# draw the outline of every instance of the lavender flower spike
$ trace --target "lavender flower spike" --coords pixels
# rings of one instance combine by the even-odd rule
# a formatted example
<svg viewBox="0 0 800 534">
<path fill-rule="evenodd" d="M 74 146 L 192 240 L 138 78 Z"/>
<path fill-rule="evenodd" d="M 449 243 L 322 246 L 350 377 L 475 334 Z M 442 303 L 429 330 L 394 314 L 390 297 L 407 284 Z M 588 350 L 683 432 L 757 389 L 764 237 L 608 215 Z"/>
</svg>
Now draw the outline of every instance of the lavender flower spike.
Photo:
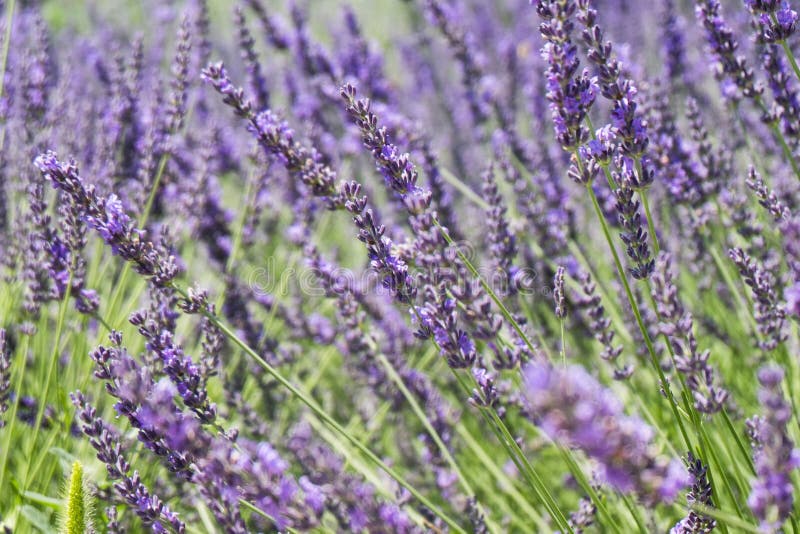
<svg viewBox="0 0 800 534">
<path fill-rule="evenodd" d="M 565 319 L 567 315 L 566 301 L 564 291 L 564 278 L 565 270 L 563 266 L 559 266 L 554 277 L 554 283 L 553 296 L 554 300 L 556 317 L 561 320 Z"/>
<path fill-rule="evenodd" d="M 594 102 L 599 89 L 596 78 L 590 77 L 587 69 L 578 74 L 579 62 L 576 46 L 571 42 L 570 33 L 574 26 L 569 17 L 575 12 L 576 6 L 572 0 L 540 0 L 535 2 L 537 13 L 542 20 L 540 31 L 546 43 L 542 49 L 542 56 L 548 64 L 547 77 L 547 98 L 550 102 L 550 106 L 557 139 L 565 151 L 573 152 L 590 139 L 590 131 L 583 125 L 583 121 Z"/>
<path fill-rule="evenodd" d="M 792 409 L 783 397 L 780 385 L 783 378 L 783 370 L 776 366 L 767 366 L 759 369 L 758 380 L 762 387 L 759 392 L 759 400 L 764 409 L 764 414 L 748 420 L 748 429 L 753 446 L 757 478 L 754 482 L 748 501 L 748 505 L 760 522 L 761 529 L 766 532 L 777 532 L 792 511 L 794 502 L 791 472 L 800 465 L 800 451 L 796 450 L 788 434 L 788 424 L 792 417 Z"/>
<path fill-rule="evenodd" d="M 598 464 L 599 480 L 621 491 L 634 493 L 647 503 L 672 502 L 680 491 L 689 483 L 687 474 L 679 461 L 656 456 L 652 444 L 654 431 L 639 418 L 625 415 L 622 404 L 612 392 L 601 385 L 583 367 L 575 365 L 555 368 L 546 362 L 532 362 L 524 370 L 524 394 L 536 424 L 553 440 L 567 446 L 579 448 Z"/>
<path fill-rule="evenodd" d="M 10 353 L 6 339 L 6 330 L 0 327 L 0 430 L 4 427 L 3 415 L 7 411 L 10 394 L 11 364 Z"/>
<path fill-rule="evenodd" d="M 97 231 L 106 243 L 110 245 L 114 253 L 134 264 L 137 272 L 146 276 L 157 286 L 167 286 L 179 272 L 173 256 L 169 256 L 158 249 L 150 242 L 143 239 L 142 231 L 136 228 L 124 210 L 120 200 L 113 193 L 106 198 L 99 196 L 91 185 L 86 186 L 78 173 L 78 169 L 73 160 L 65 164 L 59 161 L 55 153 L 49 152 L 36 158 L 35 163 L 45 179 L 52 182 L 54 187 L 66 193 L 73 201 L 90 227 Z"/>
<path fill-rule="evenodd" d="M 758 41 L 764 43 L 777 43 L 786 40 L 794 34 L 798 18 L 798 13 L 791 9 L 789 2 L 778 0 L 743 0 L 746 6 L 756 18 L 759 30 Z"/>
<path fill-rule="evenodd" d="M 172 531 L 180 534 L 185 531 L 185 525 L 174 512 L 155 495 L 151 494 L 141 481 L 136 471 L 132 476 L 128 474 L 131 467 L 122 454 L 120 442 L 104 421 L 98 416 L 94 407 L 87 402 L 80 390 L 69 395 L 78 411 L 78 416 L 82 429 L 97 452 L 97 456 L 106 466 L 109 478 L 116 481 L 114 487 L 122 499 L 128 503 L 146 525 L 150 526 L 153 532 L 164 533 Z"/>
<path fill-rule="evenodd" d="M 708 476 L 708 468 L 698 459 L 689 452 L 687 460 L 688 469 L 693 481 L 687 496 L 687 503 L 691 505 L 697 503 L 707 506 L 713 506 L 712 495 L 712 488 Z M 717 521 L 707 516 L 691 510 L 686 517 L 681 520 L 671 529 L 669 534 L 708 534 L 716 527 Z"/>
</svg>

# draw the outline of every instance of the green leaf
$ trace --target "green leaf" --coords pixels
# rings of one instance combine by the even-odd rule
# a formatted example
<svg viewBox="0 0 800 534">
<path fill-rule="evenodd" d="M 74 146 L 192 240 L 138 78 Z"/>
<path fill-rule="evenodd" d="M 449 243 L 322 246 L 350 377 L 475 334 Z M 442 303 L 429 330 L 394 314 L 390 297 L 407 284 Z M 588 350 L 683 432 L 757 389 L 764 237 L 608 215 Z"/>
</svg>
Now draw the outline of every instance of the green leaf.
<svg viewBox="0 0 800 534">
<path fill-rule="evenodd" d="M 43 511 L 31 505 L 23 505 L 20 509 L 20 514 L 37 530 L 44 533 L 50 533 L 53 531 L 52 520 L 53 511 Z"/>
</svg>

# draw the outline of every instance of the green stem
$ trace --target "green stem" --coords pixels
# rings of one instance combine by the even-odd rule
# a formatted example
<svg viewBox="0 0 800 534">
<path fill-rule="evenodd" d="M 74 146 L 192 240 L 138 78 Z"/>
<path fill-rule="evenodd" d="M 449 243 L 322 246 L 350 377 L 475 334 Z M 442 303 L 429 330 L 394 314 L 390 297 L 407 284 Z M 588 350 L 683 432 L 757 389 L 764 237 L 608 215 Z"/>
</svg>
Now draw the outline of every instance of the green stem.
<svg viewBox="0 0 800 534">
<path fill-rule="evenodd" d="M 696 425 L 699 431 L 700 438 L 699 443 L 699 447 L 703 455 L 708 459 L 713 459 L 719 469 L 721 475 L 724 480 L 725 486 L 736 510 L 738 516 L 744 518 L 744 515 L 737 499 L 737 495 L 722 463 L 719 458 L 715 448 L 711 444 L 710 439 L 703 426 L 697 420 Z M 720 497 L 718 488 L 715 482 L 714 471 L 708 468 L 707 475 L 711 489 L 711 499 L 718 508 L 720 505 Z"/>
<path fill-rule="evenodd" d="M 485 407 L 478 410 L 486 423 L 493 431 L 528 484 L 559 526 L 571 533 L 573 532 L 565 516 L 542 481 L 538 474 L 527 460 L 505 424 L 491 407 Z M 469 395 L 471 390 L 457 370 L 450 367 L 452 372 L 465 394 Z M 470 376 L 474 389 L 478 389 L 474 377 Z"/>
<path fill-rule="evenodd" d="M 412 394 L 408 389 L 402 379 L 393 366 L 383 354 L 378 354 L 377 358 L 386 371 L 389 377 L 395 384 L 411 407 L 414 413 L 422 424 L 442 454 L 445 460 L 456 475 L 463 489 L 468 495 L 478 497 L 472 488 L 449 450 Z M 477 503 L 484 516 L 487 516 L 481 505 Z"/>
<path fill-rule="evenodd" d="M 505 425 L 493 409 L 486 409 L 484 411 L 488 414 L 490 419 L 503 436 L 504 441 L 521 461 L 524 468 L 523 473 L 527 472 L 527 476 L 531 478 L 534 483 L 539 489 L 545 505 L 555 521 L 564 529 L 568 532 L 573 533 L 574 531 L 544 482 L 523 453 Z"/>
<path fill-rule="evenodd" d="M 233 242 L 231 249 L 225 268 L 225 273 L 230 273 L 235 265 L 236 259 L 242 240 L 242 236 L 244 227 L 250 212 L 248 199 L 250 198 L 254 178 L 249 175 L 245 189 L 245 195 L 242 200 L 244 205 L 240 218 L 237 224 Z"/>
<path fill-rule="evenodd" d="M 654 250 L 654 256 L 658 256 L 660 252 L 660 248 L 659 243 L 655 229 L 653 218 L 651 213 L 647 196 L 645 190 L 641 188 L 638 193 L 644 208 L 650 234 L 653 242 Z"/>
<path fill-rule="evenodd" d="M 257 514 L 265 518 L 269 521 L 275 524 L 277 523 L 275 518 L 270 515 L 262 510 L 252 503 L 244 499 L 239 499 L 238 501 L 241 506 L 248 509 Z M 299 531 L 290 527 L 284 527 L 286 531 L 291 534 L 299 534 Z"/>
<path fill-rule="evenodd" d="M 620 497 L 623 502 L 625 506 L 633 517 L 641 534 L 647 534 L 648 530 L 645 526 L 643 521 L 634 505 L 631 503 L 629 498 L 625 494 L 620 494 Z"/>
<path fill-rule="evenodd" d="M 15 394 L 8 420 L 8 426 L 3 429 L 6 437 L 4 441 L 4 445 L 0 451 L 2 458 L 0 461 L 0 488 L 4 488 L 6 469 L 14 428 L 17 418 L 17 413 L 23 385 L 25 372 L 27 367 L 27 354 L 31 336 L 25 335 L 22 342 L 21 347 L 17 352 L 19 353 L 18 362 L 16 380 L 14 386 L 14 390 Z"/>
<path fill-rule="evenodd" d="M 465 442 L 467 446 L 478 458 L 481 462 L 488 469 L 490 474 L 504 486 L 502 489 L 514 502 L 521 510 L 537 524 L 539 531 L 545 531 L 547 526 L 542 519 L 539 513 L 526 501 L 524 497 L 516 488 L 513 481 L 499 468 L 493 462 L 489 455 L 478 442 L 462 425 L 456 426 L 456 431 Z"/>
<path fill-rule="evenodd" d="M 722 411 L 721 411 L 725 424 L 737 445 L 737 448 L 745 459 L 749 469 L 752 475 L 756 475 L 755 467 L 752 459 L 748 451 L 734 427 L 727 410 L 723 407 Z"/>
<path fill-rule="evenodd" d="M 597 508 L 599 514 L 605 521 L 605 528 L 612 529 L 617 532 L 621 532 L 620 527 L 613 519 L 604 501 L 597 492 L 586 477 L 585 472 L 577 463 L 568 449 L 557 443 L 553 442 L 554 445 L 559 452 L 566 464 L 570 467 L 570 471 L 575 475 L 575 479 L 582 490 L 586 493 Z"/>
<path fill-rule="evenodd" d="M 60 304 L 53 344 L 43 390 L 39 397 L 39 404 L 37 411 L 33 432 L 28 453 L 29 460 L 26 464 L 23 487 L 23 492 L 28 490 L 30 469 L 32 462 L 32 458 L 47 403 L 52 376 L 58 361 L 58 354 L 63 326 L 65 321 L 66 311 L 70 301 L 70 296 L 73 277 L 72 269 L 70 274 L 66 288 L 64 297 Z M 59 375 L 56 373 L 56 381 L 59 382 Z"/>
<path fill-rule="evenodd" d="M 143 229 L 146 227 L 152 207 L 164 173 L 170 155 L 168 151 L 164 151 L 160 158 L 158 168 L 145 205 L 139 221 L 138 222 L 137 227 Z"/>
</svg>

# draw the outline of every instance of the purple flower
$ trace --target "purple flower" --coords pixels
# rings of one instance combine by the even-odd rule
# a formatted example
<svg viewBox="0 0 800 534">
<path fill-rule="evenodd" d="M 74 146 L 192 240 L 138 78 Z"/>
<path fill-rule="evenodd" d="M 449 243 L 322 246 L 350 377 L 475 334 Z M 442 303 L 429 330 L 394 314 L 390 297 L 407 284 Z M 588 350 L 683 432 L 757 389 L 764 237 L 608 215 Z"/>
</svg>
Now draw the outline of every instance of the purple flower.
<svg viewBox="0 0 800 534">
<path fill-rule="evenodd" d="M 546 88 L 556 134 L 556 138 L 564 150 L 572 153 L 589 139 L 589 130 L 583 125 L 583 121 L 594 102 L 599 88 L 596 78 L 590 77 L 588 71 L 584 70 L 578 74 L 579 61 L 576 47 L 571 41 L 570 33 L 573 26 L 570 17 L 575 9 L 575 2 L 571 1 L 540 0 L 535 2 L 537 13 L 543 22 L 539 29 L 546 42 L 542 49 L 542 56 L 548 65 Z"/>
<path fill-rule="evenodd" d="M 720 7 L 718 0 L 703 0 L 698 2 L 695 8 L 696 15 L 705 29 L 706 39 L 712 52 L 715 56 L 718 62 L 720 72 L 718 77 L 722 83 L 723 93 L 726 97 L 735 100 L 740 98 L 739 94 L 748 98 L 758 98 L 762 92 L 762 88 L 756 85 L 752 70 L 747 65 L 744 56 L 737 54 L 738 44 L 734 37 L 734 33 L 719 13 Z"/>
<path fill-rule="evenodd" d="M 53 186 L 67 194 L 79 209 L 90 227 L 94 228 L 111 247 L 114 253 L 133 263 L 137 272 L 146 276 L 157 286 L 166 286 L 177 276 L 178 272 L 174 257 L 159 249 L 154 244 L 143 239 L 142 232 L 133 226 L 124 211 L 118 197 L 113 194 L 106 198 L 97 195 L 93 187 L 85 185 L 74 162 L 65 164 L 59 161 L 55 153 L 48 152 L 37 157 L 35 163 L 45 179 L 52 182 Z"/>
<path fill-rule="evenodd" d="M 672 501 L 688 483 L 687 474 L 677 460 L 670 461 L 654 453 L 652 442 L 654 431 L 639 418 L 625 415 L 620 401 L 586 372 L 583 367 L 574 365 L 564 368 L 556 368 L 547 363 L 531 362 L 523 371 L 524 393 L 534 421 L 551 439 L 565 446 L 579 448 L 598 464 L 598 475 L 601 481 L 623 492 L 633 492 L 647 502 Z"/>
<path fill-rule="evenodd" d="M 11 379 L 11 353 L 7 341 L 5 329 L 0 328 L 0 430 L 5 426 L 5 421 L 3 417 L 9 406 Z"/>
<path fill-rule="evenodd" d="M 169 525 L 171 529 L 178 533 L 185 532 L 185 525 L 171 509 L 148 490 L 141 481 L 137 472 L 129 476 L 130 466 L 122 454 L 122 449 L 118 437 L 97 414 L 95 408 L 87 402 L 81 392 L 77 391 L 69 395 L 78 411 L 78 417 L 82 425 L 82 429 L 97 452 L 98 459 L 106 465 L 109 478 L 115 481 L 113 486 L 122 499 L 132 505 L 143 522 L 157 532 L 167 532 L 161 522 Z"/>
<path fill-rule="evenodd" d="M 791 9 L 789 2 L 785 0 L 781 1 L 777 0 L 745 0 L 745 4 L 750 11 L 756 18 L 759 29 L 759 33 L 758 37 L 761 42 L 768 43 L 775 43 L 784 41 L 790 37 L 794 32 L 798 17 L 797 12 Z"/>
<path fill-rule="evenodd" d="M 792 408 L 785 400 L 781 391 L 781 384 L 784 374 L 782 368 L 775 366 L 765 366 L 758 370 L 758 379 L 761 386 L 759 393 L 759 400 L 764 410 L 762 414 L 748 420 L 748 430 L 751 438 L 757 478 L 753 483 L 748 502 L 750 508 L 761 523 L 761 528 L 766 532 L 777 532 L 793 510 L 794 497 L 791 476 L 792 471 L 800 466 L 800 452 L 796 449 L 788 434 L 788 426 L 793 417 Z"/>
<path fill-rule="evenodd" d="M 678 295 L 671 270 L 671 256 L 663 251 L 659 256 L 653 278 L 652 294 L 662 323 L 661 330 L 674 348 L 674 359 L 677 370 L 684 375 L 685 382 L 692 394 L 695 408 L 702 413 L 717 413 L 724 407 L 728 397 L 728 392 L 714 383 L 715 373 L 709 361 L 710 354 L 708 350 L 700 352 L 694 330 L 694 320 L 692 314 L 686 310 Z"/>
<path fill-rule="evenodd" d="M 765 350 L 773 350 L 786 339 L 785 326 L 786 311 L 780 302 L 775 290 L 775 281 L 773 275 L 768 271 L 741 248 L 736 247 L 728 251 L 728 255 L 736 265 L 743 280 L 750 289 L 755 297 L 754 306 L 754 314 L 761 338 L 757 340 L 757 345 Z"/>
<path fill-rule="evenodd" d="M 689 505 L 698 504 L 708 507 L 713 507 L 712 488 L 708 476 L 708 468 L 698 459 L 689 453 L 686 460 L 689 472 L 692 478 L 692 484 L 686 498 Z M 669 534 L 709 534 L 716 526 L 716 520 L 691 509 L 686 517 L 681 520 L 671 529 Z"/>
<path fill-rule="evenodd" d="M 800 283 L 794 283 L 786 288 L 784 295 L 787 305 L 787 311 L 796 317 L 800 317 Z"/>
</svg>

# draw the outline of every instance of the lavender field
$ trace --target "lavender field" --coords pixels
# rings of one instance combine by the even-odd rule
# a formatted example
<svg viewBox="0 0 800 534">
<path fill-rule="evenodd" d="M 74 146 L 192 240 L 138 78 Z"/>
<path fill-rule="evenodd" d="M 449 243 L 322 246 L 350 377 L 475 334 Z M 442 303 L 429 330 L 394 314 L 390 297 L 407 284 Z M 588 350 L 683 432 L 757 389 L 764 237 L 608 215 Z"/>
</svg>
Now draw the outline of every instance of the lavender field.
<svg viewBox="0 0 800 534">
<path fill-rule="evenodd" d="M 339 533 L 800 533 L 800 448 L 800 34 L 795 0 L 359 0 L 303 0 L 3 1 L 0 10 L 0 532 Z"/>
</svg>

